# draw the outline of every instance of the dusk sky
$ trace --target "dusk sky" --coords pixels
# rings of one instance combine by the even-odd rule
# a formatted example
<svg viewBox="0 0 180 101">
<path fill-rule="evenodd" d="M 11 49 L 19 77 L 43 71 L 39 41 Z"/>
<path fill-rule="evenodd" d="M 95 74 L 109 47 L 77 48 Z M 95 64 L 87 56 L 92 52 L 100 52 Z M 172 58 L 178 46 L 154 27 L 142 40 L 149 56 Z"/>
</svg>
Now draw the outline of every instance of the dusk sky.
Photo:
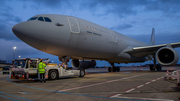
<svg viewBox="0 0 180 101">
<path fill-rule="evenodd" d="M 38 50 L 28 45 L 19 39 L 14 35 L 12 31 L 12 27 L 16 24 L 21 22 L 26 21 L 30 18 L 35 15 L 42 14 L 59 14 L 72 16 L 84 19 L 105 27 L 141 41 L 145 43 L 149 44 L 152 30 L 152 28 L 155 28 L 156 40 L 156 44 L 160 44 L 180 42 L 180 0 L 0 0 L 0 60 L 6 60 L 9 62 L 11 62 L 13 58 L 13 51 L 14 53 L 13 47 L 16 46 L 17 48 L 15 51 L 15 58 L 20 58 L 17 56 L 21 56 L 21 58 L 50 58 L 50 60 L 59 63 L 58 57 L 53 55 L 48 54 Z M 103 65 L 109 66 L 109 63 L 104 61 L 98 61 L 96 66 L 105 66 Z M 176 48 L 177 51 L 180 55 L 180 48 Z"/>
</svg>

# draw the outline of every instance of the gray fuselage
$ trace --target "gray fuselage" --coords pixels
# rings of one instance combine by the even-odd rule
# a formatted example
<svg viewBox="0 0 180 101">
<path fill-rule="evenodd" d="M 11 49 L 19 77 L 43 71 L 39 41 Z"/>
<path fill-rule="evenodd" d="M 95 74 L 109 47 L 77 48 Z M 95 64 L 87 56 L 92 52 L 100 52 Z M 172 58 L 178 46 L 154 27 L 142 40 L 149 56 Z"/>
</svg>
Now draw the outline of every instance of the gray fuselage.
<svg viewBox="0 0 180 101">
<path fill-rule="evenodd" d="M 79 18 L 64 15 L 46 14 L 40 14 L 42 15 L 37 15 L 33 17 L 47 17 L 51 19 L 51 22 L 41 21 L 37 20 L 39 19 L 27 21 L 18 24 L 13 27 L 13 31 L 17 37 L 21 38 L 20 39 L 28 44 L 33 47 L 44 52 L 52 54 L 60 57 L 63 56 L 69 56 L 73 59 L 79 59 L 100 60 L 104 60 L 115 63 L 122 63 L 139 62 L 143 62 L 147 60 L 146 57 L 135 57 L 125 52 L 124 51 L 128 48 L 134 47 L 147 46 L 148 45 L 144 43 L 131 38 L 109 29 L 93 23 Z"/>
</svg>

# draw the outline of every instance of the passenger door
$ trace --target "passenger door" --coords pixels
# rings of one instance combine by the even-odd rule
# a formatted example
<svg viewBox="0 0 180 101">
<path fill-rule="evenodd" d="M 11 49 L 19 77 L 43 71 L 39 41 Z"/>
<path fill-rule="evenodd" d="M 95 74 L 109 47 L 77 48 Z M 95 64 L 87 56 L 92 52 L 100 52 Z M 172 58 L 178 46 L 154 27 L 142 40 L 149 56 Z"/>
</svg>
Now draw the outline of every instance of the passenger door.
<svg viewBox="0 0 180 101">
<path fill-rule="evenodd" d="M 76 19 L 76 18 L 71 17 L 67 17 L 70 27 L 71 34 L 72 33 L 79 34 L 80 32 L 80 28 L 77 20 Z"/>
<path fill-rule="evenodd" d="M 80 35 L 80 29 L 79 24 L 76 18 L 71 17 L 67 17 L 68 23 L 69 23 L 70 31 L 69 44 L 68 43 L 69 47 L 76 49 L 74 48 L 77 48 L 78 43 L 78 39 Z"/>
</svg>

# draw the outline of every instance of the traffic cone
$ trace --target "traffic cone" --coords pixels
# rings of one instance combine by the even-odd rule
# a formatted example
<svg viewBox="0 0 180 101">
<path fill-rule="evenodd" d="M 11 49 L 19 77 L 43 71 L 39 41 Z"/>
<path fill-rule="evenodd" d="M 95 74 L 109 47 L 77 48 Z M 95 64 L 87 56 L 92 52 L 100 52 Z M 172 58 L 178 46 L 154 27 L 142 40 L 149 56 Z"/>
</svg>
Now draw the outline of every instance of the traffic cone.
<svg viewBox="0 0 180 101">
<path fill-rule="evenodd" d="M 167 70 L 167 75 L 169 75 L 169 70 Z"/>
</svg>

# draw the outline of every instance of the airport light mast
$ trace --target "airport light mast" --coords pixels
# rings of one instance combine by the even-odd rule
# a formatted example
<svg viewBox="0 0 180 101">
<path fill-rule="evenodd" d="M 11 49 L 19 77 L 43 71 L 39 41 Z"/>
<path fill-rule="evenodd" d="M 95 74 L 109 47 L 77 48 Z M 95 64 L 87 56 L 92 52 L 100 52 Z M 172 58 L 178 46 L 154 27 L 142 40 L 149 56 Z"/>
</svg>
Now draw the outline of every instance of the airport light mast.
<svg viewBox="0 0 180 101">
<path fill-rule="evenodd" d="M 15 51 L 16 47 L 13 47 L 14 50 L 13 59 L 15 59 Z"/>
</svg>

